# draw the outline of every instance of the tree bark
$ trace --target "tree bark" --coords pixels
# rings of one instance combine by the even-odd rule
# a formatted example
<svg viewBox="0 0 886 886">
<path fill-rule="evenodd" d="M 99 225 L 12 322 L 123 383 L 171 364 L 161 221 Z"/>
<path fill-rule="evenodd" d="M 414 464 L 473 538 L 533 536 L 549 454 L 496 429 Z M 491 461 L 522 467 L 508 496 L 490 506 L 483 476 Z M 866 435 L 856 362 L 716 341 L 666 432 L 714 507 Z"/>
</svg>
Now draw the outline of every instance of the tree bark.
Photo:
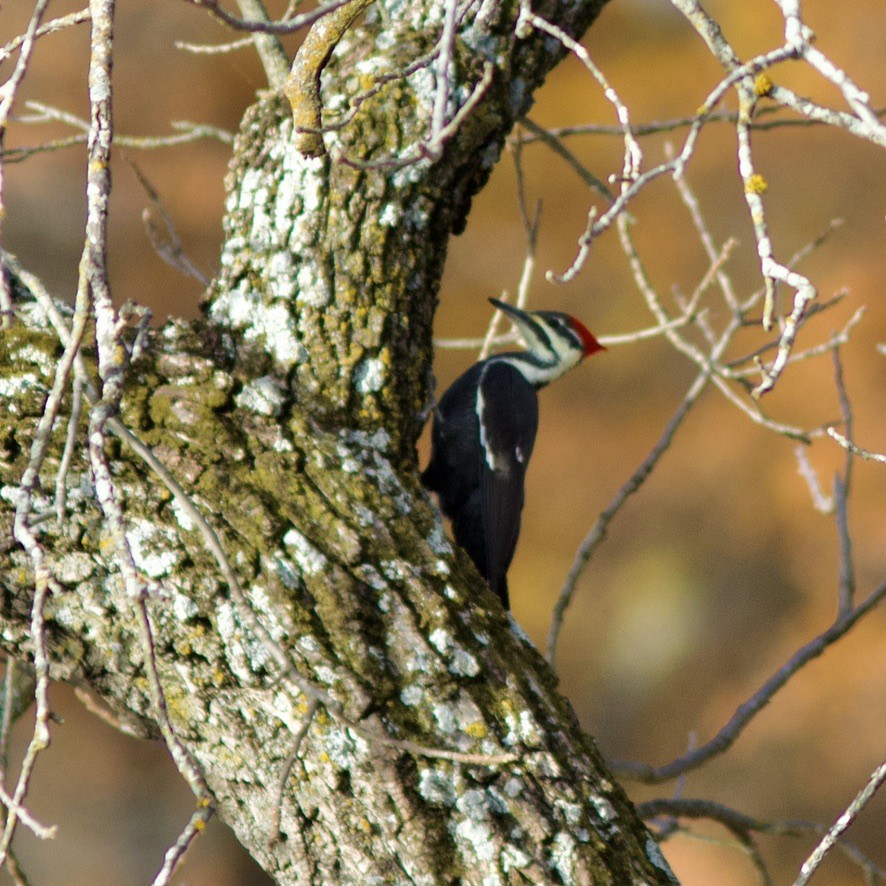
<svg viewBox="0 0 886 886">
<path fill-rule="evenodd" d="M 396 78 L 439 43 L 443 3 L 390 3 L 343 36 L 322 72 L 323 148 L 317 157 L 296 151 L 292 109 L 282 94 L 268 94 L 246 113 L 231 163 L 221 265 L 200 322 L 167 322 L 130 368 L 121 420 L 177 480 L 206 523 L 202 526 L 122 439 L 105 444 L 125 507 L 128 540 L 150 591 L 148 603 L 159 675 L 173 728 L 200 767 L 219 811 L 254 857 L 279 883 L 665 883 L 673 880 L 654 843 L 576 720 L 544 661 L 512 625 L 465 556 L 454 549 L 418 481 L 415 445 L 430 404 L 433 309 L 449 233 L 462 229 L 471 200 L 496 162 L 505 137 L 563 48 L 536 34 L 516 37 L 518 4 L 493 1 L 470 7 L 455 36 L 450 97 L 460 106 L 491 70 L 491 83 L 437 155 L 406 162 L 426 137 L 435 97 L 433 63 Z M 57 587 L 46 608 L 53 677 L 88 686 L 124 718 L 158 734 L 138 616 L 110 552 L 85 453 L 68 468 L 65 519 L 56 519 L 50 479 L 36 501 L 40 535 Z M 10 539 L 15 495 L 62 346 L 19 279 L 16 323 L 1 338 L 0 517 L 4 539 Z M 2 648 L 19 657 L 30 655 L 29 617 L 35 582 L 26 554 L 0 541 Z M 579 37 L 603 4 L 595 0 L 534 10 Z M 241 600 L 206 542 L 206 526 L 215 533 L 246 597 Z M 58 468 L 67 429 L 58 421 L 44 472 L 49 479 Z M 279 791 L 297 737 L 297 759 Z"/>
</svg>

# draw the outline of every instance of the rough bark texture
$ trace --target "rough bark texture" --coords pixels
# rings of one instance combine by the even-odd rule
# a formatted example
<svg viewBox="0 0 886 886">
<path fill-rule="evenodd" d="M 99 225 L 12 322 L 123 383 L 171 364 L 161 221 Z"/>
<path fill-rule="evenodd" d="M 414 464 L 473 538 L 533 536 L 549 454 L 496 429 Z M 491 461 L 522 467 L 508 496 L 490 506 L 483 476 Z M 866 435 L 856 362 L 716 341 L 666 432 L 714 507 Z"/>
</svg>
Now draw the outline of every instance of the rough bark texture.
<svg viewBox="0 0 886 886">
<path fill-rule="evenodd" d="M 246 114 L 232 160 L 221 270 L 200 323 L 172 322 L 154 335 L 146 356 L 131 368 L 123 420 L 174 474 L 220 537 L 259 621 L 298 672 L 335 700 L 349 719 L 387 736 L 456 751 L 519 756 L 505 765 L 475 765 L 409 752 L 357 733 L 321 706 L 308 730 L 282 796 L 279 839 L 272 839 L 277 784 L 310 701 L 281 676 L 279 663 L 243 617 L 193 521 L 121 443 L 109 442 L 137 565 L 149 582 L 158 664 L 173 726 L 199 762 L 222 815 L 252 854 L 281 883 L 664 883 L 671 878 L 655 845 L 581 730 L 544 662 L 514 628 L 463 555 L 454 550 L 417 480 L 415 446 L 429 400 L 433 306 L 449 234 L 463 225 L 469 202 L 496 161 L 504 137 L 562 51 L 552 40 L 514 37 L 517 4 L 485 1 L 470 8 L 457 36 L 453 96 L 462 102 L 491 60 L 495 81 L 436 162 L 427 159 L 397 168 L 358 168 L 341 160 L 372 161 L 409 151 L 427 132 L 434 80 L 426 69 L 390 82 L 363 102 L 348 125 L 325 133 L 326 154 L 310 159 L 294 151 L 290 108 L 280 95 L 267 95 Z M 108 551 L 87 465 L 81 458 L 69 469 L 66 519 L 57 522 L 48 490 L 40 532 L 63 592 L 52 597 L 47 611 L 55 678 L 88 684 L 118 712 L 156 731 L 135 613 Z M 0 357 L 4 397 L 0 427 L 0 525 L 9 539 L 13 496 L 60 349 L 38 306 L 22 297 L 16 325 L 3 336 Z M 347 109 L 351 98 L 430 51 L 439 37 L 442 3 L 397 3 L 344 36 L 323 75 L 324 124 Z M 0 541 L 2 647 L 24 657 L 29 651 L 28 616 L 34 581 L 23 553 Z M 550 3 L 537 11 L 578 36 L 602 3 Z M 57 467 L 66 428 L 60 422 L 46 471 Z"/>
</svg>

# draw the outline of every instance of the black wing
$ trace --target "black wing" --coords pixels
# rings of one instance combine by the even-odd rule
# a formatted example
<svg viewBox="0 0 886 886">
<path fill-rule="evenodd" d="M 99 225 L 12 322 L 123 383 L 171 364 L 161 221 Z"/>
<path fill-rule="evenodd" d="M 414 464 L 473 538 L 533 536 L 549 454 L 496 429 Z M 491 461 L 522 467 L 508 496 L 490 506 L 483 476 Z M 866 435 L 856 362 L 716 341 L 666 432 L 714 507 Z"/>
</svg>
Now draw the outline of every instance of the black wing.
<svg viewBox="0 0 886 886">
<path fill-rule="evenodd" d="M 480 488 L 482 521 L 485 546 L 485 574 L 490 587 L 507 603 L 507 571 L 513 557 L 519 535 L 524 496 L 525 473 L 534 444 L 538 422 L 537 394 L 521 373 L 506 362 L 492 360 L 484 366 L 477 392 L 477 410 L 483 454 L 480 467 Z"/>
</svg>

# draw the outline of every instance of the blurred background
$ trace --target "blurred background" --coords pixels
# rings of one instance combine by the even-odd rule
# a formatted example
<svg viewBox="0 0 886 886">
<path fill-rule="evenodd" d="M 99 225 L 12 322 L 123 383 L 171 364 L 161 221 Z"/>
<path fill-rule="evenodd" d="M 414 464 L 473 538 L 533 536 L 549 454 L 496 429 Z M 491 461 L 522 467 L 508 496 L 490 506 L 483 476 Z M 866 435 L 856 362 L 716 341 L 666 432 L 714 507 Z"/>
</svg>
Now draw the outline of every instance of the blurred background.
<svg viewBox="0 0 886 886">
<path fill-rule="evenodd" d="M 660 764 L 709 739 L 792 652 L 832 623 L 837 601 L 839 546 L 833 517 L 817 512 L 797 467 L 793 442 L 759 427 L 710 389 L 690 415 L 652 477 L 619 513 L 579 582 L 557 651 L 562 687 L 606 757 Z M 514 615 L 543 649 L 552 609 L 583 536 L 657 441 L 696 372 L 660 338 L 598 355 L 541 394 L 541 427 L 529 475 L 523 533 L 510 577 Z M 801 348 L 828 340 L 862 304 L 868 311 L 842 353 L 859 444 L 886 451 L 886 357 L 875 349 L 886 337 L 882 289 L 886 184 L 881 152 L 871 144 L 821 127 L 785 127 L 754 135 L 756 163 L 770 185 L 764 197 L 777 256 L 785 260 L 840 218 L 844 222 L 802 265 L 825 299 L 845 288 L 849 296 L 803 329 Z M 804 819 L 829 825 L 866 781 L 886 749 L 886 612 L 883 605 L 783 689 L 727 753 L 685 778 L 683 796 L 713 799 L 760 819 Z M 66 687 L 57 686 L 51 699 L 62 720 L 37 768 L 28 806 L 42 821 L 60 824 L 59 838 L 47 847 L 20 828 L 17 853 L 34 884 L 148 883 L 194 807 L 164 748 L 123 737 L 84 711 Z M 131 0 L 118 10 L 115 112 L 118 135 L 165 135 L 178 119 L 233 131 L 263 80 L 252 52 L 194 56 L 174 43 L 223 43 L 230 34 L 182 0 Z M 157 316 L 194 316 L 203 287 L 162 263 L 145 235 L 140 213 L 151 204 L 124 155 L 132 157 L 159 194 L 192 261 L 210 276 L 216 266 L 229 146 L 220 140 L 153 150 L 119 150 L 113 169 L 111 268 L 115 299 L 149 304 Z M 541 144 L 521 151 L 527 202 L 542 201 L 540 237 L 530 307 L 567 310 L 601 336 L 652 326 L 613 231 L 598 240 L 582 273 L 565 287 L 545 282 L 545 271 L 563 272 L 571 263 L 593 199 L 573 171 Z M 634 124 L 692 115 L 721 75 L 697 36 L 665 0 L 613 0 L 583 43 L 631 111 Z M 436 329 L 441 338 L 482 335 L 492 311 L 485 298 L 516 290 L 525 251 L 513 155 L 507 153 L 472 209 L 467 231 L 451 243 Z M 73 296 L 82 241 L 84 150 L 78 146 L 7 167 L 5 245 L 60 295 Z M 687 175 L 718 244 L 732 235 L 740 240 L 726 268 L 741 298 L 760 286 L 753 235 L 736 168 L 734 132 L 725 123 L 706 126 Z M 649 186 L 631 206 L 637 247 L 662 298 L 691 293 L 708 266 L 672 182 L 666 177 Z M 886 104 L 886 10 L 880 0 L 840 4 L 809 0 L 802 7 L 822 50 L 872 94 L 875 108 Z M 88 30 L 81 26 L 40 40 L 16 109 L 33 100 L 85 118 Z M 855 460 L 849 509 L 859 600 L 886 578 L 886 466 Z M 719 825 L 698 823 L 662 847 L 676 873 L 687 886 L 750 884 L 758 879 L 746 855 Z M 829 356 L 792 366 L 763 406 L 777 420 L 811 427 L 840 418 L 832 361 Z M 612 108 L 582 65 L 570 58 L 550 76 L 530 116 L 545 127 L 616 123 Z M 175 882 L 206 886 L 266 882 L 224 826 L 216 819 L 191 851 Z M 706 3 L 743 58 L 780 45 L 782 20 L 775 3 Z M 816 837 L 760 837 L 775 883 L 791 883 Z M 622 142 L 611 136 L 570 137 L 568 145 L 600 179 L 621 171 Z M 886 866 L 886 796 L 877 796 L 848 834 L 881 867 Z M 842 107 L 840 95 L 807 69 L 795 64 L 777 67 L 772 79 L 831 106 Z M 32 145 L 73 134 L 69 125 L 11 125 L 6 147 Z M 807 452 L 828 494 L 845 454 L 827 438 Z M 864 882 L 859 869 L 835 850 L 812 882 L 839 886 Z M 474 352 L 439 350 L 436 369 L 441 392 L 476 356 Z M 20 1 L 0 8 L 0 43 L 22 31 L 33 4 Z M 683 130 L 642 140 L 647 167 L 663 161 L 666 141 L 682 144 Z M 673 794 L 673 783 L 653 788 L 626 784 L 636 801 Z M 766 341 L 754 329 L 737 343 L 743 354 Z M 81 3 L 55 0 L 50 17 L 77 10 Z"/>
</svg>

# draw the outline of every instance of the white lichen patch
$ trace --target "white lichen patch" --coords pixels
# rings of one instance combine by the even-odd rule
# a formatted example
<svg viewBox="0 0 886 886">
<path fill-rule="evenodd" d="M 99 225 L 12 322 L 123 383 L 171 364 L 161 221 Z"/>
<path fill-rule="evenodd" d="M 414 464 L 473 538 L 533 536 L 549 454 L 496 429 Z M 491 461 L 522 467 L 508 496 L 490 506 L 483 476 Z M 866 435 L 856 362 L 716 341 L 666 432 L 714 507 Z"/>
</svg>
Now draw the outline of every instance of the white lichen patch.
<svg viewBox="0 0 886 886">
<path fill-rule="evenodd" d="M 479 673 L 480 666 L 475 657 L 458 644 L 454 644 L 449 667 L 450 672 L 458 676 L 473 677 Z"/>
<path fill-rule="evenodd" d="M 314 212 L 321 207 L 326 179 L 324 171 L 325 162 L 323 157 L 309 157 L 298 152 L 289 150 L 286 155 L 293 155 L 297 160 L 297 165 L 302 167 L 302 176 L 299 182 L 300 188 L 300 195 L 303 202 L 304 211 Z"/>
<path fill-rule="evenodd" d="M 272 697 L 268 708 L 281 722 L 285 724 L 288 730 L 294 734 L 303 726 L 306 709 L 305 705 L 301 704 L 288 693 L 283 691 L 278 691 Z"/>
<path fill-rule="evenodd" d="M 409 684 L 402 689 L 400 693 L 400 700 L 405 706 L 412 707 L 420 705 L 424 695 L 424 691 L 421 686 L 414 684 Z"/>
<path fill-rule="evenodd" d="M 616 817 L 616 813 L 609 800 L 603 797 L 592 794 L 589 799 L 597 818 L 607 823 L 614 821 Z"/>
<path fill-rule="evenodd" d="M 188 510 L 182 505 L 177 497 L 173 497 L 170 504 L 173 515 L 179 527 L 183 530 L 190 531 L 195 528 L 195 524 Z"/>
<path fill-rule="evenodd" d="M 481 861 L 489 861 L 495 856 L 496 848 L 492 831 L 488 824 L 482 821 L 476 821 L 472 819 L 464 819 L 456 825 L 455 832 L 458 839 L 469 846 L 476 858 Z"/>
<path fill-rule="evenodd" d="M 436 628 L 429 637 L 431 644 L 444 656 L 448 659 L 448 670 L 452 673 L 459 676 L 475 676 L 481 668 L 475 657 L 466 650 L 447 632 L 441 628 Z"/>
<path fill-rule="evenodd" d="M 502 788 L 504 793 L 508 798 L 513 799 L 517 797 L 522 793 L 523 788 L 523 784 L 519 779 L 511 777 L 505 782 Z"/>
<path fill-rule="evenodd" d="M 484 821 L 489 819 L 490 815 L 490 803 L 484 791 L 479 789 L 470 789 L 463 792 L 458 798 L 456 802 L 456 807 L 463 815 L 475 821 Z"/>
<path fill-rule="evenodd" d="M 288 590 L 297 590 L 301 584 L 301 578 L 300 573 L 293 562 L 279 555 L 275 555 L 271 560 L 273 572 L 277 575 L 284 587 Z"/>
<path fill-rule="evenodd" d="M 448 555 L 452 553 L 452 546 L 445 533 L 442 523 L 438 521 L 434 525 L 427 538 L 428 545 L 434 553 L 440 556 Z"/>
<path fill-rule="evenodd" d="M 242 408 L 260 415 L 271 416 L 279 415 L 285 400 L 285 391 L 277 381 L 269 376 L 265 376 L 247 383 L 236 397 L 235 402 Z"/>
<path fill-rule="evenodd" d="M 247 329 L 247 339 L 251 340 L 260 338 L 264 339 L 266 349 L 276 362 L 283 366 L 288 367 L 304 359 L 304 350 L 300 343 L 296 334 L 295 324 L 287 304 L 279 303 L 257 310 L 252 319 L 252 323 Z"/>
<path fill-rule="evenodd" d="M 254 676 L 255 667 L 250 665 L 251 660 L 250 655 L 251 651 L 243 641 L 243 635 L 237 622 L 232 604 L 225 602 L 220 602 L 216 610 L 216 624 L 219 634 L 224 641 L 227 661 L 235 677 L 248 683 Z"/>
<path fill-rule="evenodd" d="M 324 277 L 314 268 L 308 264 L 303 264 L 296 277 L 297 292 L 296 297 L 296 305 L 310 307 L 320 310 L 328 306 L 332 300 L 333 293 Z"/>
<path fill-rule="evenodd" d="M 50 374 L 56 369 L 56 362 L 55 358 L 41 349 L 36 347 L 32 344 L 27 342 L 16 348 L 14 352 L 9 355 L 14 361 L 24 363 L 29 363 L 36 366 L 41 370 L 43 374 Z"/>
<path fill-rule="evenodd" d="M 172 604 L 172 609 L 175 619 L 179 622 L 186 622 L 199 614 L 199 608 L 193 600 L 185 595 L 176 593 L 173 597 Z"/>
<path fill-rule="evenodd" d="M 70 552 L 61 557 L 54 565 L 54 574 L 61 583 L 69 585 L 76 585 L 88 579 L 95 572 L 96 563 L 91 555 L 83 552 Z"/>
<path fill-rule="evenodd" d="M 49 330 L 54 328 L 50 318 L 41 303 L 34 301 L 16 304 L 16 311 L 22 318 L 25 327 L 32 329 Z M 65 307 L 63 310 L 69 315 L 71 313 L 69 308 Z"/>
<path fill-rule="evenodd" d="M 502 868 L 506 873 L 513 869 L 522 869 L 528 867 L 532 861 L 531 857 L 524 851 L 513 843 L 507 843 L 502 848 L 500 855 L 500 861 Z"/>
<path fill-rule="evenodd" d="M 156 580 L 173 572 L 181 560 L 181 552 L 175 547 L 176 537 L 172 531 L 144 519 L 132 518 L 126 535 L 135 565 L 142 573 Z"/>
<path fill-rule="evenodd" d="M 575 854 L 576 844 L 574 838 L 566 832 L 559 832 L 553 837 L 551 852 L 551 865 L 558 873 L 562 882 L 567 883 L 575 882 Z"/>
<path fill-rule="evenodd" d="M 326 568 L 328 562 L 326 557 L 300 532 L 293 526 L 283 537 L 283 542 L 287 549 L 292 555 L 304 575 L 312 577 L 322 573 Z"/>
<path fill-rule="evenodd" d="M 323 749 L 333 764 L 339 768 L 344 769 L 351 768 L 359 758 L 365 756 L 369 747 L 366 741 L 357 736 L 335 728 L 331 728 L 323 735 Z"/>
<path fill-rule="evenodd" d="M 362 466 L 359 460 L 354 458 L 350 448 L 342 443 L 337 443 L 337 450 L 340 460 L 340 469 L 346 473 L 353 474 L 359 474 L 362 470 Z"/>
<path fill-rule="evenodd" d="M 451 807 L 458 796 L 458 787 L 450 773 L 431 768 L 427 768 L 420 771 L 419 775 L 418 790 L 423 799 L 430 803 Z"/>
<path fill-rule="evenodd" d="M 373 565 L 368 563 L 364 563 L 357 566 L 354 571 L 358 578 L 377 591 L 384 591 L 387 587 L 387 582 Z"/>
<path fill-rule="evenodd" d="M 379 214 L 378 221 L 380 225 L 393 228 L 398 224 L 402 216 L 402 209 L 400 205 L 392 202 L 385 205 Z"/>
<path fill-rule="evenodd" d="M 211 318 L 218 323 L 240 330 L 250 324 L 254 315 L 263 308 L 258 293 L 245 282 L 241 282 L 239 286 L 218 295 L 212 303 L 209 313 Z"/>
<path fill-rule="evenodd" d="M 357 391 L 362 394 L 376 393 L 383 388 L 388 374 L 384 362 L 378 358 L 367 358 L 358 363 L 354 371 L 354 384 Z"/>
<path fill-rule="evenodd" d="M 518 712 L 508 711 L 505 716 L 505 722 L 508 728 L 508 732 L 503 740 L 506 745 L 522 744 L 529 747 L 536 747 L 542 744 L 543 733 L 540 727 L 529 710 L 524 709 Z"/>
<path fill-rule="evenodd" d="M 285 640 L 287 633 L 286 627 L 280 621 L 276 614 L 280 611 L 273 603 L 267 589 L 266 585 L 260 582 L 253 582 L 250 586 L 248 592 L 248 598 L 254 610 L 261 615 L 264 624 L 271 637 L 275 642 L 279 643 Z"/>
<path fill-rule="evenodd" d="M 288 251 L 274 252 L 268 262 L 269 290 L 275 298 L 288 301 L 295 292 L 294 270 L 292 256 Z"/>
<path fill-rule="evenodd" d="M 37 374 L 30 372 L 24 372 L 11 377 L 0 378 L 0 398 L 9 400 L 6 406 L 10 414 L 17 414 L 19 410 L 14 400 L 36 389 L 45 390 L 44 386 L 40 383 Z"/>
<path fill-rule="evenodd" d="M 464 721 L 462 712 L 458 703 L 448 702 L 441 702 L 433 706 L 432 713 L 437 723 L 439 731 L 446 735 L 453 735 L 459 733 L 464 734 L 469 723 Z"/>
<path fill-rule="evenodd" d="M 558 813 L 563 823 L 569 826 L 575 836 L 584 843 L 588 838 L 588 832 L 579 826 L 582 824 L 583 810 L 580 805 L 559 797 L 554 799 L 554 808 Z"/>
<path fill-rule="evenodd" d="M 411 565 L 404 561 L 399 560 L 389 560 L 381 561 L 380 565 L 383 573 L 389 580 L 401 582 L 405 581 L 411 574 Z"/>
</svg>

